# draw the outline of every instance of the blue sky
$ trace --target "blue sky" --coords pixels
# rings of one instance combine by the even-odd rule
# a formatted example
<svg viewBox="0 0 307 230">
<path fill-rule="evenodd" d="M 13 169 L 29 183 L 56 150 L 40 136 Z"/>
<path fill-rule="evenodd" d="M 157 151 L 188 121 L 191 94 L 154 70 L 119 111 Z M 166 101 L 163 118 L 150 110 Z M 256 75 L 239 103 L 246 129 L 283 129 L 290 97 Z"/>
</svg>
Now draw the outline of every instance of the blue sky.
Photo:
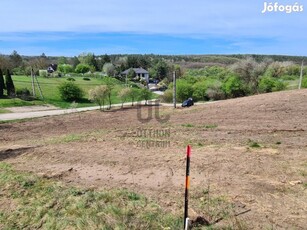
<svg viewBox="0 0 307 230">
<path fill-rule="evenodd" d="M 283 12 L 261 13 L 264 7 L 264 0 L 250 0 L 246 1 L 238 0 L 191 0 L 187 1 L 179 0 L 157 0 L 153 1 L 135 0 L 37 0 L 1 0 L 0 53 L 9 54 L 16 49 L 20 54 L 29 55 L 39 55 L 43 53 L 53 56 L 57 55 L 72 56 L 85 52 L 92 52 L 96 54 L 137 54 L 153 53 L 158 54 L 236 54 L 240 53 L 302 55 L 307 56 L 307 0 L 295 1 L 286 0 L 278 1 L 278 5 L 293 5 L 297 2 L 305 8 L 303 12 L 287 14 Z"/>
</svg>

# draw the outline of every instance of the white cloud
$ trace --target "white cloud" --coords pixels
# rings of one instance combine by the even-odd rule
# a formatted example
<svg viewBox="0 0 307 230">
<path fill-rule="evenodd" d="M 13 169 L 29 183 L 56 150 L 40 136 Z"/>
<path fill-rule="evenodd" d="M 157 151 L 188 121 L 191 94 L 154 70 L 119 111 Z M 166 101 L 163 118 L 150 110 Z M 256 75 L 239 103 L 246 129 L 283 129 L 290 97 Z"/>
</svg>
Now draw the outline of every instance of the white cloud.
<svg viewBox="0 0 307 230">
<path fill-rule="evenodd" d="M 306 30 L 307 18 L 305 12 L 298 15 L 287 15 L 283 14 L 265 15 L 261 14 L 263 3 L 261 0 L 254 1 L 198 0 L 192 0 L 188 1 L 184 0 L 171 0 L 167 1 L 163 0 L 150 1 L 138 0 L 95 0 L 43 0 L 6 0 L 0 5 L 3 10 L 0 16 L 0 20 L 7 22 L 2 24 L 1 28 L 1 32 L 35 32 L 40 31 L 115 32 L 157 33 L 174 34 L 226 35 L 258 36 L 256 35 L 281 36 L 291 36 L 295 30 L 302 29 Z"/>
<path fill-rule="evenodd" d="M 279 49 L 288 46 L 292 53 L 306 53 L 307 41 L 307 0 L 302 0 L 298 3 L 305 5 L 305 12 L 290 14 L 281 13 L 261 14 L 264 0 L 250 0 L 246 1 L 238 0 L 158 0 L 153 1 L 135 0 L 7 0 L 1 0 L 1 8 L 0 21 L 3 22 L 0 29 L 0 41 L 16 43 L 9 47 L 21 46 L 27 42 L 60 41 L 70 39 L 73 34 L 80 35 L 80 33 L 90 34 L 105 33 L 159 34 L 171 36 L 195 39 L 228 39 L 234 41 L 231 47 L 237 47 L 238 52 L 248 50 L 252 51 L 262 50 L 280 53 Z M 114 47 L 105 47 L 106 50 L 122 52 L 136 51 L 134 47 L 119 46 L 117 43 Z M 280 0 L 279 3 L 296 3 L 289 0 Z M 260 48 L 259 43 L 254 40 L 260 41 L 265 40 Z M 267 40 L 273 40 L 269 45 Z M 40 33 L 39 37 L 32 36 Z"/>
</svg>

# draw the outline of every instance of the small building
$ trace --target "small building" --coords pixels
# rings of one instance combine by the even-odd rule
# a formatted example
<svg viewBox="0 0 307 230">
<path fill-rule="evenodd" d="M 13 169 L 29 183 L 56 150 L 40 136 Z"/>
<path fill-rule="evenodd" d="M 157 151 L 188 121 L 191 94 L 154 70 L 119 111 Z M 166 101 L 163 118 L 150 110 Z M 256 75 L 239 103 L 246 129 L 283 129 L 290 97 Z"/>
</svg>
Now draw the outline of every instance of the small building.
<svg viewBox="0 0 307 230">
<path fill-rule="evenodd" d="M 149 81 L 149 72 L 146 70 L 142 68 L 132 68 L 136 74 L 136 79 L 134 80 L 141 79 L 146 80 L 147 84 Z M 127 77 L 127 74 L 128 76 L 130 70 L 131 70 L 131 68 L 126 70 L 121 73 L 123 76 Z"/>
<path fill-rule="evenodd" d="M 57 64 L 50 64 L 47 69 L 48 74 L 49 73 L 52 73 L 56 71 L 57 71 Z"/>
</svg>

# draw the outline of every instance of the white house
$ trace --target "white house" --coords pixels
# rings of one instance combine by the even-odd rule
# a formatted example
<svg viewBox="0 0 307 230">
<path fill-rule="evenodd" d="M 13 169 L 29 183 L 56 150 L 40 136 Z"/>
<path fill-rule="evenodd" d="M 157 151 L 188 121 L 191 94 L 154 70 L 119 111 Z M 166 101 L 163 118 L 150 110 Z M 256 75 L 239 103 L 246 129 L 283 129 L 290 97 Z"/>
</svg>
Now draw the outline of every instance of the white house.
<svg viewBox="0 0 307 230">
<path fill-rule="evenodd" d="M 146 70 L 142 68 L 132 68 L 135 72 L 138 79 L 142 79 L 146 80 L 147 84 L 149 81 L 149 72 Z M 128 69 L 124 71 L 121 74 L 125 76 L 126 78 L 127 76 L 129 73 L 129 71 L 132 69 Z"/>
</svg>

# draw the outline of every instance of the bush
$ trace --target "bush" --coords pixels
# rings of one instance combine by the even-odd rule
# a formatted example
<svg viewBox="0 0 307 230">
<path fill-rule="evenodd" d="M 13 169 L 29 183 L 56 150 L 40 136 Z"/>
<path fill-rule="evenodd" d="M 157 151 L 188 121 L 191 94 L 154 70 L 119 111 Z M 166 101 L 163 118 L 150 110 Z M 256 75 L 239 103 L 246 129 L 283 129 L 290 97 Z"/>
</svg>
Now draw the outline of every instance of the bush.
<svg viewBox="0 0 307 230">
<path fill-rule="evenodd" d="M 96 103 L 100 106 L 100 110 L 102 109 L 102 105 L 104 109 L 104 107 L 106 98 L 107 98 L 109 91 L 108 87 L 105 85 L 99 85 L 101 86 L 97 86 L 89 91 L 89 100 L 90 100 Z"/>
<path fill-rule="evenodd" d="M 246 94 L 246 88 L 243 83 L 242 80 L 235 76 L 231 76 L 223 83 L 222 87 L 224 92 L 225 92 L 226 96 L 231 98 L 245 96 Z"/>
<path fill-rule="evenodd" d="M 281 81 L 277 80 L 276 80 L 273 88 L 273 92 L 285 90 L 287 86 L 287 84 Z"/>
<path fill-rule="evenodd" d="M 47 70 L 39 70 L 39 76 L 42 77 L 47 77 L 48 75 L 48 74 Z"/>
<path fill-rule="evenodd" d="M 74 78 L 70 77 L 65 80 L 69 81 L 76 81 Z"/>
<path fill-rule="evenodd" d="M 81 63 L 77 65 L 75 69 L 75 72 L 78 73 L 84 73 L 82 74 L 89 72 L 91 68 L 90 66 L 86 64 L 81 64 Z"/>
<path fill-rule="evenodd" d="M 122 105 L 122 109 L 123 107 L 124 102 L 126 102 L 126 101 L 131 94 L 131 90 L 133 89 L 130 88 L 123 88 L 119 91 L 118 96 L 120 98 Z"/>
<path fill-rule="evenodd" d="M 70 102 L 78 100 L 82 98 L 84 94 L 84 93 L 81 88 L 74 83 L 72 82 L 64 82 L 59 87 L 58 86 L 61 97 L 64 101 L 70 101 Z"/>
<path fill-rule="evenodd" d="M 72 65 L 66 64 L 62 64 L 58 66 L 58 70 L 63 73 L 65 74 L 70 73 L 74 72 L 72 71 L 74 70 Z"/>
<path fill-rule="evenodd" d="M 188 83 L 186 80 L 178 79 L 176 85 L 177 83 L 176 96 L 178 101 L 181 102 L 182 102 L 187 99 L 193 96 L 193 91 L 192 84 Z"/>
<path fill-rule="evenodd" d="M 83 80 L 88 81 L 92 80 L 91 79 L 87 77 L 84 77 Z"/>
<path fill-rule="evenodd" d="M 160 98 L 163 102 L 170 103 L 173 101 L 173 90 L 171 89 L 169 89 L 165 91 L 163 95 L 160 96 Z"/>
<path fill-rule="evenodd" d="M 307 77 L 304 77 L 302 83 L 302 88 L 307 88 Z"/>
<path fill-rule="evenodd" d="M 20 88 L 22 89 L 17 89 L 16 92 L 16 96 L 21 99 L 24 100 L 30 100 L 31 98 L 31 94 L 29 89 L 25 88 Z"/>
<path fill-rule="evenodd" d="M 208 87 L 206 91 L 207 96 L 209 100 L 220 100 L 225 99 L 225 94 L 223 90 L 222 89 L 222 83 L 220 81 L 213 79 L 207 79 L 206 81 L 208 85 Z"/>
<path fill-rule="evenodd" d="M 261 78 L 258 87 L 260 92 L 265 93 L 273 92 L 278 91 L 284 90 L 286 88 L 286 84 L 283 82 L 277 79 L 275 79 L 271 77 L 266 76 Z"/>
<path fill-rule="evenodd" d="M 195 83 L 193 86 L 193 99 L 196 101 L 206 101 L 208 98 L 206 92 L 208 88 L 208 83 L 207 85 L 206 81 L 202 81 Z"/>
<path fill-rule="evenodd" d="M 271 77 L 262 77 L 260 81 L 258 87 L 259 87 L 259 91 L 265 93 L 272 92 L 272 90 L 274 86 L 274 79 Z"/>
<path fill-rule="evenodd" d="M 139 94 L 141 100 L 145 100 L 145 105 L 147 105 L 147 102 L 150 98 L 152 94 L 151 93 L 147 88 L 143 88 L 142 90 L 141 88 L 140 94 L 140 96 Z"/>
<path fill-rule="evenodd" d="M 208 88 L 208 90 L 206 92 L 207 95 L 210 100 L 220 100 L 225 99 L 225 95 L 223 91 L 222 92 L 221 88 L 217 87 L 216 88 L 214 87 L 210 87 L 212 88 Z"/>
</svg>

